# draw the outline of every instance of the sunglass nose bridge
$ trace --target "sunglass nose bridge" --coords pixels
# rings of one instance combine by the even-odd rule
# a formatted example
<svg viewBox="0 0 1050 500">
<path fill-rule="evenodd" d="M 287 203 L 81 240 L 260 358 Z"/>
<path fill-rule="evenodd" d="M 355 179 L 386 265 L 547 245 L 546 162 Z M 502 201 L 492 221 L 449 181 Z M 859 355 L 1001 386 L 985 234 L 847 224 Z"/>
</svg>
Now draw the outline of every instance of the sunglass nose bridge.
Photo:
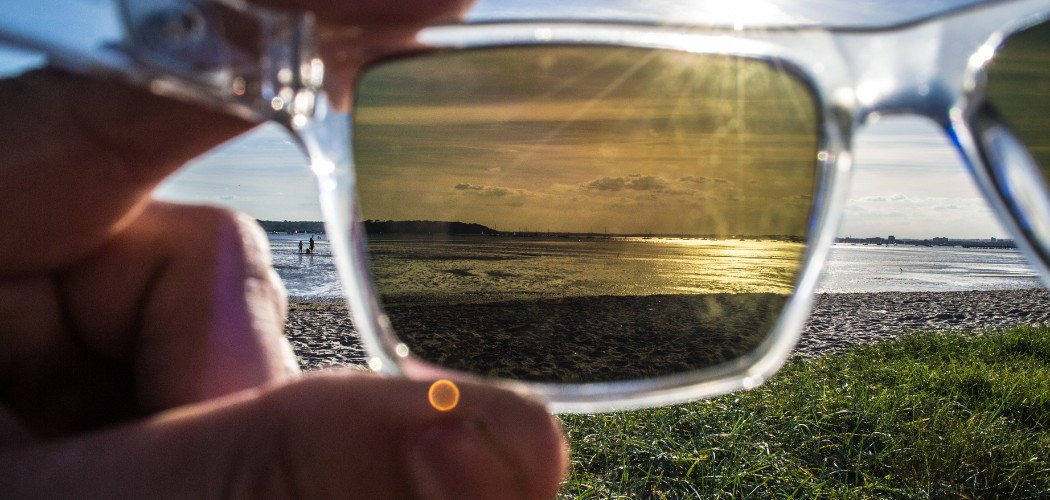
<svg viewBox="0 0 1050 500">
<path fill-rule="evenodd" d="M 859 123 L 865 123 L 882 116 L 911 115 L 926 117 L 943 126 L 947 125 L 950 119 L 945 110 L 951 110 L 965 92 L 964 81 L 969 68 L 967 58 L 956 54 L 974 50 L 984 41 L 975 36 L 955 36 L 954 32 L 949 33 L 944 26 L 923 24 L 901 31 L 878 33 L 865 32 L 844 34 L 839 39 L 839 47 L 843 54 L 842 62 L 850 66 L 853 105 Z"/>
</svg>

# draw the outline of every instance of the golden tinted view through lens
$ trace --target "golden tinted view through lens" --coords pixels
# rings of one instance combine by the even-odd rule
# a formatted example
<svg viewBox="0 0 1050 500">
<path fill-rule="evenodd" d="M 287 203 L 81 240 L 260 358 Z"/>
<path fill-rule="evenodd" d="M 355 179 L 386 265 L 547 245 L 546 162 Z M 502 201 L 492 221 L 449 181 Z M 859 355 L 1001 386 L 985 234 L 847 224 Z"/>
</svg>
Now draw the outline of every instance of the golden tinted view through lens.
<svg viewBox="0 0 1050 500">
<path fill-rule="evenodd" d="M 754 349 L 769 332 L 792 289 L 799 268 L 814 191 L 818 134 L 816 106 L 807 88 L 783 70 L 759 61 L 659 50 L 579 46 L 500 48 L 439 54 L 382 63 L 367 71 L 357 85 L 353 142 L 358 186 L 373 274 L 394 329 L 415 355 L 437 364 L 484 375 L 548 382 L 581 382 L 638 379 L 705 368 L 732 360 Z"/>
<path fill-rule="evenodd" d="M 1010 36 L 998 51 L 987 71 L 987 81 L 988 97 L 1037 162 L 1045 180 L 1050 178 L 1050 23 L 1044 23 Z"/>
</svg>

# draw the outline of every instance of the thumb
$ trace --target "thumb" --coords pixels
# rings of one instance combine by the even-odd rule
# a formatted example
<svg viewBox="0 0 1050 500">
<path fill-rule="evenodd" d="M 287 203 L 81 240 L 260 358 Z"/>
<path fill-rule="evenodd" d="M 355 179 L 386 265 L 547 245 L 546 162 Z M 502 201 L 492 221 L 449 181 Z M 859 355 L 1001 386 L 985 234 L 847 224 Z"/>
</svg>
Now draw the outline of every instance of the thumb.
<svg viewBox="0 0 1050 500">
<path fill-rule="evenodd" d="M 541 405 L 504 390 L 473 384 L 461 384 L 460 405 L 446 413 L 433 409 L 427 401 L 428 384 L 398 379 L 385 379 L 358 373 L 313 375 L 276 388 L 243 392 L 220 400 L 169 411 L 151 419 L 80 438 L 11 450 L 0 455 L 0 467 L 9 472 L 0 479 L 0 490 L 11 498 L 406 498 L 548 498 L 556 494 L 567 463 L 566 445 L 556 422 Z"/>
</svg>

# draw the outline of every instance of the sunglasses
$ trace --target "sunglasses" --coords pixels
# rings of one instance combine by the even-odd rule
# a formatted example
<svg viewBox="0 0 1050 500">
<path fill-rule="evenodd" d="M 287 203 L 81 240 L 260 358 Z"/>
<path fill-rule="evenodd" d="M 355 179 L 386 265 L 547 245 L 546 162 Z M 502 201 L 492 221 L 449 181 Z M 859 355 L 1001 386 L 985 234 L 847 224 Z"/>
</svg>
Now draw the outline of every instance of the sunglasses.
<svg viewBox="0 0 1050 500">
<path fill-rule="evenodd" d="M 0 19 L 0 42 L 46 51 L 52 64 L 83 73 L 108 74 L 161 93 L 252 119 L 279 122 L 295 135 L 311 159 L 329 235 L 355 325 L 375 371 L 418 379 L 467 378 L 530 388 L 559 412 L 588 412 L 662 405 L 756 387 L 783 365 L 799 337 L 843 207 L 851 164 L 854 130 L 881 114 L 912 114 L 931 119 L 949 136 L 986 198 L 1046 283 L 1050 281 L 1050 2 L 1043 0 L 989 2 L 886 28 L 723 28 L 607 22 L 512 22 L 435 26 L 422 29 L 411 43 L 353 42 L 355 33 L 316 29 L 310 16 L 197 0 L 124 0 L 96 34 L 71 40 L 17 19 Z"/>
</svg>

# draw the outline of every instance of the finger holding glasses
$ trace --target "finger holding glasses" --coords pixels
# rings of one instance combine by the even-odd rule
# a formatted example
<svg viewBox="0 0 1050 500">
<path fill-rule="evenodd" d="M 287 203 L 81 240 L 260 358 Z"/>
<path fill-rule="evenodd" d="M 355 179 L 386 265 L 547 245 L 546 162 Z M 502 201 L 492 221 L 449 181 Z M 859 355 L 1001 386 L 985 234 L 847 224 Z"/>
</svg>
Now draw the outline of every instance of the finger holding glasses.
<svg viewBox="0 0 1050 500">
<path fill-rule="evenodd" d="M 292 16 L 200 0 L 123 1 L 127 37 L 115 58 L 103 43 L 93 66 L 62 58 L 73 71 L 102 67 L 154 92 L 196 102 L 251 121 L 272 120 L 284 125 L 307 151 L 316 176 L 328 230 L 354 320 L 375 371 L 415 380 L 450 379 L 434 409 L 461 408 L 447 401 L 469 401 L 474 381 L 529 388 L 557 412 L 589 412 L 667 404 L 756 387 L 778 370 L 798 339 L 845 200 L 854 131 L 878 115 L 909 112 L 932 120 L 952 139 L 994 209 L 1045 279 L 1050 280 L 1050 215 L 1045 152 L 1045 89 L 1046 0 L 1019 0 L 970 5 L 893 26 L 746 28 L 653 25 L 631 22 L 508 22 L 430 26 L 407 38 L 424 18 L 398 25 L 377 10 L 360 13 L 372 26 L 313 26 L 308 16 Z M 554 438 L 537 441 L 545 451 L 558 447 Z M 237 239 L 249 247 L 254 240 L 241 230 Z M 232 282 L 264 283 L 259 276 Z"/>
<path fill-rule="evenodd" d="M 150 198 L 153 187 L 187 161 L 253 126 L 253 121 L 156 95 L 121 82 L 46 68 L 1 81 L 8 133 L 0 141 L 6 154 L 0 169 L 0 235 L 0 331 L 4 332 L 0 369 L 0 464 L 5 470 L 0 487 L 10 497 L 237 497 L 278 496 L 313 498 L 356 496 L 366 498 L 445 495 L 454 498 L 503 496 L 548 497 L 557 489 L 566 461 L 563 440 L 556 424 L 541 403 L 498 389 L 462 382 L 459 404 L 446 413 L 434 409 L 427 400 L 428 383 L 376 378 L 357 372 L 301 378 L 283 332 L 286 299 L 270 265 L 265 237 L 251 220 L 222 209 L 161 203 Z M 398 3 L 360 1 L 306 5 L 333 26 L 351 23 L 364 37 L 375 27 L 407 34 L 418 25 L 456 16 L 466 6 L 459 1 Z M 296 2 L 275 2 L 282 8 L 304 7 Z"/>
</svg>

